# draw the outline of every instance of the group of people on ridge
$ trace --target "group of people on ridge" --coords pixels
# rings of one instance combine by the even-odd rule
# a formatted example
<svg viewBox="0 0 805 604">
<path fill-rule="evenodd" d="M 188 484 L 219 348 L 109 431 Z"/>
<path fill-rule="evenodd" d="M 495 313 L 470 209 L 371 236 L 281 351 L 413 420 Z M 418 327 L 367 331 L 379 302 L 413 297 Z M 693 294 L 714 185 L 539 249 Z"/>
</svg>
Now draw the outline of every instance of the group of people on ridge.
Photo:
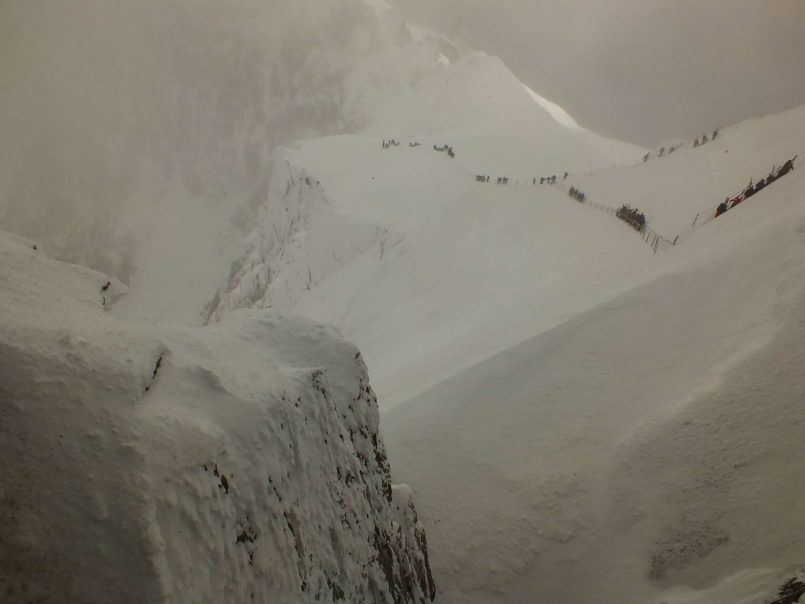
<svg viewBox="0 0 805 604">
<path fill-rule="evenodd" d="M 646 218 L 644 213 L 639 211 L 637 208 L 632 208 L 629 204 L 625 204 L 616 211 L 616 217 L 617 217 L 631 225 L 636 230 L 640 232 L 644 230 L 646 223 Z"/>
<path fill-rule="evenodd" d="M 576 187 L 571 187 L 568 193 L 570 197 L 571 197 L 580 203 L 584 203 L 586 199 L 586 195 L 581 190 L 574 188 Z"/>
<path fill-rule="evenodd" d="M 539 177 L 539 185 L 546 184 L 555 184 L 557 179 L 557 175 L 553 175 L 549 177 Z M 535 177 L 532 182 L 533 186 L 537 184 L 537 178 Z M 565 172 L 565 179 L 567 176 L 567 172 Z"/>
<path fill-rule="evenodd" d="M 712 136 L 709 140 L 706 134 L 703 134 L 701 138 L 701 143 L 699 138 L 696 138 L 693 145 L 694 148 L 698 147 L 718 138 L 719 133 L 718 128 L 712 132 Z"/>
<path fill-rule="evenodd" d="M 433 147 L 434 151 L 447 153 L 448 157 L 455 158 L 455 154 L 452 147 L 446 144 L 442 146 L 438 146 L 434 144 Z"/>
<path fill-rule="evenodd" d="M 719 135 L 719 130 L 715 129 L 709 139 L 706 133 L 699 138 L 698 136 L 693 143 L 693 147 L 696 148 L 706 143 L 716 139 Z M 657 154 L 658 157 L 662 157 L 673 153 L 684 145 L 681 142 L 679 145 L 667 147 L 661 147 Z M 651 158 L 651 152 L 647 152 L 642 158 L 642 162 L 645 163 Z"/>
<path fill-rule="evenodd" d="M 771 172 L 766 177 L 759 180 L 755 183 L 751 178 L 747 187 L 739 194 L 733 198 L 727 197 L 717 208 L 715 214 L 716 219 L 730 209 L 736 206 L 793 170 L 795 161 L 798 156 L 788 160 L 778 168 L 774 166 Z"/>
<path fill-rule="evenodd" d="M 532 185 L 555 184 L 557 180 L 556 174 L 549 177 L 532 178 Z M 490 183 L 490 175 L 476 175 L 476 182 L 483 183 Z M 505 176 L 497 177 L 496 184 L 503 185 L 509 184 L 509 177 Z M 569 173 L 565 172 L 563 178 L 566 179 Z"/>
</svg>

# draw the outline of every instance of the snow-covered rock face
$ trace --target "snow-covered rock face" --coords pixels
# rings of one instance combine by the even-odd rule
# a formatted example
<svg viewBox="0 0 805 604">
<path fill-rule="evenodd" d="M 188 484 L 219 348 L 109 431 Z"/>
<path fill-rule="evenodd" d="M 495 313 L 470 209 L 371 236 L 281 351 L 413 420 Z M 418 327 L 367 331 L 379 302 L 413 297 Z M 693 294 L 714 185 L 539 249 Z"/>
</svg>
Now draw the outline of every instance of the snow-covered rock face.
<svg viewBox="0 0 805 604">
<path fill-rule="evenodd" d="M 422 602 L 430 600 L 435 590 L 429 569 L 425 536 L 406 488 L 391 486 L 388 460 L 378 430 L 378 409 L 360 353 L 330 328 L 262 311 L 231 313 L 220 323 L 205 329 L 158 326 L 122 321 L 105 311 L 125 289 L 99 273 L 50 261 L 29 242 L 0 233 L 0 525 L 0 593 L 5 601 L 146 602 Z"/>
<path fill-rule="evenodd" d="M 207 321 L 218 321 L 229 309 L 255 307 L 259 308 L 274 307 L 284 310 L 292 309 L 302 296 L 319 282 L 367 250 L 381 246 L 386 235 L 381 228 L 350 221 L 338 214 L 322 188 L 321 183 L 299 166 L 292 164 L 287 150 L 280 149 L 276 152 L 274 173 L 268 202 L 259 209 L 256 228 L 245 241 L 242 256 L 233 265 L 228 279 L 205 310 L 204 316 Z"/>
</svg>

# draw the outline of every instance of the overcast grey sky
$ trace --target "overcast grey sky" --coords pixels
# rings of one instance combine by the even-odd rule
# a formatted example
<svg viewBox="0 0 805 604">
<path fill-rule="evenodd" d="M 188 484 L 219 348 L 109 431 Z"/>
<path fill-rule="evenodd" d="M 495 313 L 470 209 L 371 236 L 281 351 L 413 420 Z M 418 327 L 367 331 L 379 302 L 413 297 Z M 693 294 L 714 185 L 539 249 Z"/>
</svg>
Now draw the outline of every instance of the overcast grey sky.
<svg viewBox="0 0 805 604">
<path fill-rule="evenodd" d="M 500 56 L 523 81 L 573 114 L 583 125 L 605 134 L 647 145 L 669 138 L 688 136 L 754 116 L 805 103 L 805 0 L 398 0 L 412 21 L 465 38 L 474 46 Z"/>
</svg>

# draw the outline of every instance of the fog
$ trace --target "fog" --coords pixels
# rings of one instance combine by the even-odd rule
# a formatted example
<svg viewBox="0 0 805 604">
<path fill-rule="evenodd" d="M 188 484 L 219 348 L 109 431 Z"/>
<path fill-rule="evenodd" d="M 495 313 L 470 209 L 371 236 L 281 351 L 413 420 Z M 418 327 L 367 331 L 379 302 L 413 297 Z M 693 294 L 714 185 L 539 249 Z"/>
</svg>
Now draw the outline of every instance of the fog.
<svg viewBox="0 0 805 604">
<path fill-rule="evenodd" d="M 690 137 L 723 124 L 805 103 L 805 78 L 801 77 L 805 58 L 805 3 L 801 0 L 495 0 L 400 0 L 410 19 L 466 38 L 471 44 L 500 56 L 523 81 L 545 96 L 563 106 L 584 125 L 599 132 L 644 145 L 651 145 L 668 138 Z"/>
<path fill-rule="evenodd" d="M 405 68 L 413 60 L 371 61 L 405 40 L 399 21 L 379 17 L 363 0 L 270 0 L 0 0 L 0 228 L 39 240 L 50 255 L 106 271 L 128 281 L 135 269 L 135 258 L 167 214 L 190 224 L 198 247 L 217 236 L 235 240 L 248 229 L 253 209 L 266 198 L 273 148 L 294 140 L 360 128 L 383 94 L 411 79 Z M 398 0 L 403 15 L 501 57 L 530 87 L 567 108 L 584 126 L 627 140 L 647 144 L 669 137 L 688 136 L 753 115 L 805 102 L 805 79 L 800 76 L 805 46 L 805 4 L 800 0 L 606 0 L 439 0 Z M 369 71 L 354 74 L 358 61 Z M 163 227 L 163 239 L 173 236 Z"/>
<path fill-rule="evenodd" d="M 143 245 L 166 204 L 194 203 L 186 221 L 204 223 L 208 206 L 229 206 L 233 222 L 249 216 L 249 209 L 265 198 L 273 147 L 293 140 L 356 127 L 345 107 L 350 99 L 339 90 L 352 56 L 364 54 L 381 44 L 369 10 L 356 0 L 278 2 L 199 0 L 0 0 L 0 228 L 41 240 L 49 254 L 129 278 L 137 245 Z"/>
</svg>

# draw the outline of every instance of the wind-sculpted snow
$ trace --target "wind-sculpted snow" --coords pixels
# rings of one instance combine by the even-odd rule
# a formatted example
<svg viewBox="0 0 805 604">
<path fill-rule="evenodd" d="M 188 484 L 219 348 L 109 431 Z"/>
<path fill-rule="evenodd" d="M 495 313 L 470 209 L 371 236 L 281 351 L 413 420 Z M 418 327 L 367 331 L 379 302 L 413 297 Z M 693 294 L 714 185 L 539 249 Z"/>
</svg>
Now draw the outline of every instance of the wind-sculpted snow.
<svg viewBox="0 0 805 604">
<path fill-rule="evenodd" d="M 287 150 L 279 149 L 275 155 L 275 168 L 268 202 L 260 208 L 257 221 L 258 226 L 246 239 L 242 255 L 233 265 L 229 279 L 219 290 L 205 311 L 207 320 L 219 321 L 226 311 L 234 308 L 273 307 L 287 310 L 293 308 L 302 296 L 331 274 L 367 250 L 375 248 L 381 256 L 387 234 L 377 227 L 349 220 L 337 213 L 318 180 L 297 165 L 292 164 Z"/>
<path fill-rule="evenodd" d="M 378 431 L 378 408 L 360 352 L 332 329 L 265 311 L 232 312 L 216 326 L 200 329 L 122 321 L 107 311 L 125 288 L 96 272 L 48 260 L 32 242 L 0 234 L 0 567 L 0 597 L 3 601 L 138 602 L 384 602 L 397 604 L 429 601 L 435 591 L 427 560 L 426 540 L 406 488 L 392 486 L 384 445 Z"/>
</svg>

